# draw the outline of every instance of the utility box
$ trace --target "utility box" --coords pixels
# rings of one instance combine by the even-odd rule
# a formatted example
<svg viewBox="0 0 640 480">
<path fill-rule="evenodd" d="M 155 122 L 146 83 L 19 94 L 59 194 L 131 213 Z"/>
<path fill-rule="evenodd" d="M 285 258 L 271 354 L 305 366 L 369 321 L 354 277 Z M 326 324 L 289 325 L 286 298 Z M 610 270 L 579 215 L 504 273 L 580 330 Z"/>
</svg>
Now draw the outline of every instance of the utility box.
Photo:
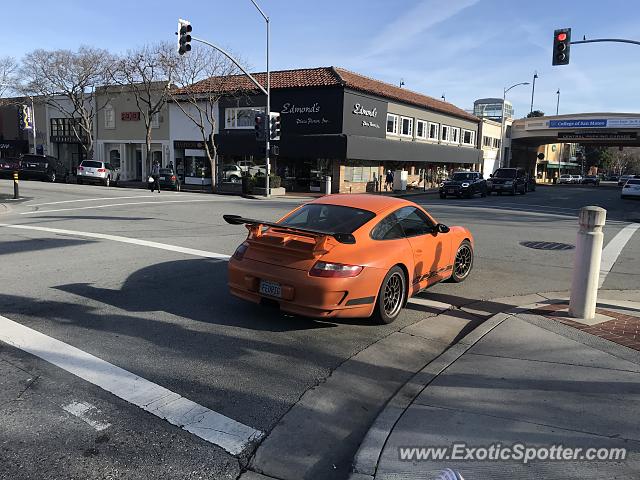
<svg viewBox="0 0 640 480">
<path fill-rule="evenodd" d="M 408 175 L 408 171 L 404 170 L 397 170 L 394 172 L 393 191 L 407 191 Z"/>
</svg>

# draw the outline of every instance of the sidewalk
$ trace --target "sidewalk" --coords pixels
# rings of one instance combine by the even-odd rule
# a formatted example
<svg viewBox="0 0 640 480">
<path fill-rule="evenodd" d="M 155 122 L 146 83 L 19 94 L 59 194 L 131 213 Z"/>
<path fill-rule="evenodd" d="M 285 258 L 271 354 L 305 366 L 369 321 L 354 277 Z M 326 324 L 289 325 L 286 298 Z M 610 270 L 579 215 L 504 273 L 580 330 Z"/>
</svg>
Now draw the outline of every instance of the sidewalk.
<svg viewBox="0 0 640 480">
<path fill-rule="evenodd" d="M 451 469 L 466 480 L 495 479 L 563 479 L 640 478 L 640 302 L 640 291 L 603 295 L 598 304 L 598 318 L 590 323 L 569 319 L 565 313 L 567 302 L 562 293 L 536 295 L 527 299 L 530 304 L 497 314 L 481 302 L 467 310 L 493 316 L 413 377 L 389 402 L 369 430 L 355 458 L 351 480 L 447 479 L 455 476 L 441 476 L 444 469 Z M 525 463 L 521 460 L 482 460 L 492 446 L 503 450 L 517 444 L 530 448 L 548 447 L 581 448 L 584 454 L 588 448 L 623 448 L 627 450 L 627 460 L 544 459 L 549 450 L 538 450 L 542 455 Z M 466 460 L 451 455 L 453 446 L 459 442 L 476 451 Z M 440 453 L 412 448 L 446 447 Z M 462 457 L 471 451 L 459 446 Z M 443 455 L 437 461 L 433 455 Z"/>
</svg>

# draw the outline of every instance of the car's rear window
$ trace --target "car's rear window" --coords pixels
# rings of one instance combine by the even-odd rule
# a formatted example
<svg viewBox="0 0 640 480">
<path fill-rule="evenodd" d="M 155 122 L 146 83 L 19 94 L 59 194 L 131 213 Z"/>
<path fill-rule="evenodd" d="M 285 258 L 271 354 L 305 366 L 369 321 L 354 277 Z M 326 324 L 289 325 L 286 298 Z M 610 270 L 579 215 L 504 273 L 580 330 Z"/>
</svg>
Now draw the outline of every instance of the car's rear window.
<svg viewBox="0 0 640 480">
<path fill-rule="evenodd" d="M 96 161 L 84 160 L 86 161 L 82 161 L 81 166 L 89 168 L 102 168 L 102 162 Z"/>
<path fill-rule="evenodd" d="M 41 162 L 46 162 L 49 160 L 45 157 L 32 155 L 24 155 L 21 160 L 32 163 Z"/>
<path fill-rule="evenodd" d="M 627 185 L 628 184 L 640 185 L 640 180 L 631 179 L 627 181 Z"/>
<path fill-rule="evenodd" d="M 516 176 L 516 170 L 514 169 L 499 169 L 494 173 L 494 177 L 503 178 L 515 178 Z"/>
<path fill-rule="evenodd" d="M 337 233 L 351 233 L 356 230 L 375 217 L 374 213 L 370 211 L 344 206 L 327 204 L 307 204 L 284 219 L 280 223 L 287 226 L 316 230 L 330 234 Z"/>
</svg>

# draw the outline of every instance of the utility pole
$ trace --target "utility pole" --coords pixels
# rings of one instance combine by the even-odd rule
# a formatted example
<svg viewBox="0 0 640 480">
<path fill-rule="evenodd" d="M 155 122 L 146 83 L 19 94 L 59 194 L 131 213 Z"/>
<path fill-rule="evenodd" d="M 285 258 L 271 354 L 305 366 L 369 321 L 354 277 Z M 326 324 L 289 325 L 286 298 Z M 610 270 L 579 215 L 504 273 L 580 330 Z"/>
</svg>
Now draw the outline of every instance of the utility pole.
<svg viewBox="0 0 640 480">
<path fill-rule="evenodd" d="M 533 78 L 532 91 L 531 102 L 530 113 L 534 112 L 533 111 L 534 102 L 535 84 L 537 77 L 538 79 L 537 70 L 534 74 Z"/>
<path fill-rule="evenodd" d="M 528 85 L 530 82 L 522 82 L 513 85 L 508 88 L 504 88 L 503 93 L 503 99 L 501 117 L 501 132 L 500 143 L 498 151 L 497 159 L 498 167 L 502 167 L 503 157 L 502 152 L 504 151 L 505 123 L 505 110 L 506 94 L 512 89 L 517 86 L 524 85 Z"/>
<path fill-rule="evenodd" d="M 556 91 L 557 97 L 556 115 L 556 116 L 559 115 L 559 106 L 560 94 L 560 90 L 558 87 L 557 93 Z"/>
</svg>

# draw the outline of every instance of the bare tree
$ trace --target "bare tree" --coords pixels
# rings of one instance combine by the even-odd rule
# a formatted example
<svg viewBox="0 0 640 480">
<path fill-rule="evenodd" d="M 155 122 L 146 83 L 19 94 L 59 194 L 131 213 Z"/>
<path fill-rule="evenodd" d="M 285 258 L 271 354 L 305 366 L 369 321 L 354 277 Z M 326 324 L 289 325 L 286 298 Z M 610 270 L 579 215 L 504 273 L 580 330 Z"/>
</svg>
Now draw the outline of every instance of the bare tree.
<svg viewBox="0 0 640 480">
<path fill-rule="evenodd" d="M 212 186 L 215 190 L 216 182 L 217 148 L 214 137 L 218 120 L 218 102 L 222 97 L 239 95 L 244 91 L 248 90 L 246 83 L 238 80 L 239 69 L 224 56 L 208 48 L 196 46 L 186 55 L 179 57 L 175 53 L 172 57 L 174 87 L 169 92 L 172 99 L 186 117 L 192 121 L 201 134 L 206 155 L 211 167 L 211 174 Z"/>
<path fill-rule="evenodd" d="M 0 98 L 4 97 L 5 93 L 12 90 L 15 90 L 16 83 L 16 79 L 15 75 L 17 71 L 18 65 L 14 58 L 7 56 L 5 57 L 0 57 Z"/>
<path fill-rule="evenodd" d="M 108 75 L 113 63 L 113 56 L 105 50 L 82 46 L 77 51 L 63 50 L 50 51 L 39 49 L 28 54 L 24 57 L 20 71 L 22 82 L 19 89 L 24 95 L 41 98 L 46 104 L 55 108 L 71 119 L 71 133 L 81 144 L 87 158 L 93 158 L 94 140 L 94 122 L 96 114 L 106 106 L 108 100 L 99 105 L 94 95 L 95 88 L 108 82 Z"/>
<path fill-rule="evenodd" d="M 145 159 L 149 158 L 151 149 L 152 137 L 152 128 L 154 116 L 158 115 L 166 104 L 169 94 L 174 63 L 170 59 L 173 46 L 165 42 L 153 45 L 148 45 L 129 52 L 115 62 L 111 75 L 113 82 L 132 93 L 142 117 L 146 131 L 145 140 Z"/>
</svg>

